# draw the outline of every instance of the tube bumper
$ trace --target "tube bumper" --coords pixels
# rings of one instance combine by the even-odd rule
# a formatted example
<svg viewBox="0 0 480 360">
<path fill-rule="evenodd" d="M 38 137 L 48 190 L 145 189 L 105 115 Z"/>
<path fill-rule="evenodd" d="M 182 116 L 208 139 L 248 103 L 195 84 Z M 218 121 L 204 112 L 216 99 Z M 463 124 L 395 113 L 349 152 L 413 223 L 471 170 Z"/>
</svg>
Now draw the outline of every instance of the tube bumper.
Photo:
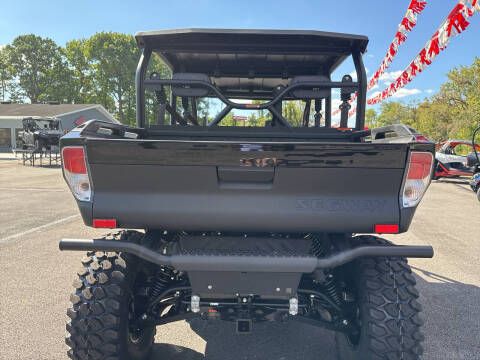
<svg viewBox="0 0 480 360">
<path fill-rule="evenodd" d="M 432 258 L 434 253 L 432 246 L 361 246 L 343 251 L 324 258 L 319 258 L 312 256 L 257 256 L 235 255 L 224 256 L 212 255 L 181 255 L 177 254 L 165 255 L 152 250 L 144 246 L 128 242 L 98 239 L 62 239 L 59 244 L 60 250 L 90 251 L 113 251 L 130 253 L 144 260 L 158 265 L 171 266 L 179 270 L 188 271 L 228 271 L 286 273 L 311 273 L 317 269 L 338 267 L 361 257 L 399 257 Z"/>
</svg>

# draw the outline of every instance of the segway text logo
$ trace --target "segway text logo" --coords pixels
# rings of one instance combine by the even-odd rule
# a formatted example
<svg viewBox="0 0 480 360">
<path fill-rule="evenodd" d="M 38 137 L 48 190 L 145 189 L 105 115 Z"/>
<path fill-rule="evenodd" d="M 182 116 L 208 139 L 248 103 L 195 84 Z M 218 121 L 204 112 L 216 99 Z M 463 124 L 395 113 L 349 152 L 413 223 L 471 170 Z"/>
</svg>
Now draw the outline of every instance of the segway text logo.
<svg viewBox="0 0 480 360">
<path fill-rule="evenodd" d="M 386 200 L 356 200 L 334 199 L 297 199 L 297 210 L 302 211 L 334 212 L 355 212 L 362 211 L 375 212 L 382 211 L 386 205 Z"/>
</svg>

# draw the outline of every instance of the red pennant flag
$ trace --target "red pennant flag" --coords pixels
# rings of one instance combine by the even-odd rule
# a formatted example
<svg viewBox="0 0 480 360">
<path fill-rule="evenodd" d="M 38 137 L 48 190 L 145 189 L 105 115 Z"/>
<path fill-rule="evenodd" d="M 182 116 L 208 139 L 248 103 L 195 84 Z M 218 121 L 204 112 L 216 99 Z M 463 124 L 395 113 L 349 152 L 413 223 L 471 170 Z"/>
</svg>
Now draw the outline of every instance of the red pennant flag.
<svg viewBox="0 0 480 360">
<path fill-rule="evenodd" d="M 452 11 L 449 15 L 448 17 L 447 32 L 448 37 L 452 36 L 451 35 L 452 30 L 453 26 L 459 34 L 460 33 L 466 29 L 470 23 L 466 20 L 462 11 L 465 7 L 465 5 L 459 3 Z"/>
<path fill-rule="evenodd" d="M 419 69 L 414 60 L 410 65 L 410 72 L 412 77 L 416 76 L 417 72 L 421 72 L 421 69 Z"/>
<path fill-rule="evenodd" d="M 393 43 L 390 45 L 389 52 L 391 57 L 394 57 L 396 54 L 397 50 L 394 44 Z"/>
<path fill-rule="evenodd" d="M 411 21 L 406 17 L 404 17 L 401 23 L 401 25 L 403 25 L 407 31 L 411 31 L 416 24 L 416 23 Z"/>
<path fill-rule="evenodd" d="M 398 45 L 399 45 L 406 41 L 406 35 L 399 31 L 398 30 L 395 36 L 395 37 L 397 40 Z"/>
<path fill-rule="evenodd" d="M 439 34 L 438 29 L 435 34 L 433 36 L 431 40 L 430 45 L 428 50 L 428 54 L 430 58 L 431 59 L 433 55 L 434 56 L 438 55 L 440 53 L 439 40 L 438 36 Z"/>
<path fill-rule="evenodd" d="M 424 65 L 430 65 L 431 63 L 432 62 L 428 59 L 427 58 L 427 51 L 425 48 L 419 53 L 420 59 L 420 63 Z"/>
<path fill-rule="evenodd" d="M 410 5 L 409 8 L 411 10 L 415 13 L 418 14 L 424 10 L 426 6 L 426 1 L 413 0 Z"/>
</svg>

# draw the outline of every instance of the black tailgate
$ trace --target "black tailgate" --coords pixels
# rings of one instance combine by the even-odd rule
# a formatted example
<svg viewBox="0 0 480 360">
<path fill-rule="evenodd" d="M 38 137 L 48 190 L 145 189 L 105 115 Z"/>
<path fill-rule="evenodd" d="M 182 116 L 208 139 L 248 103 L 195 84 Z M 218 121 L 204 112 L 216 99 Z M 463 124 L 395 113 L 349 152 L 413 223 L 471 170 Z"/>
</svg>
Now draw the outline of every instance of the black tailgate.
<svg viewBox="0 0 480 360">
<path fill-rule="evenodd" d="M 255 142 L 87 139 L 87 153 L 93 184 L 93 218 L 116 218 L 120 227 L 156 228 L 192 230 L 295 232 L 319 231 L 346 232 L 372 232 L 374 224 L 398 224 L 400 220 L 399 196 L 409 144 L 334 143 L 314 142 Z"/>
</svg>

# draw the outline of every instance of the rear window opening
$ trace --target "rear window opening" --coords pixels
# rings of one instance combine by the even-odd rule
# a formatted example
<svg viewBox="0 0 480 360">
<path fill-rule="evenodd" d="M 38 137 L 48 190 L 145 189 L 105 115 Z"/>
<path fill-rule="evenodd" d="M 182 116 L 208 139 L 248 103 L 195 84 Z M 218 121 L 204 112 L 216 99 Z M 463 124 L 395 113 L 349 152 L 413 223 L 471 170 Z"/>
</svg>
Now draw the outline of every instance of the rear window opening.
<svg viewBox="0 0 480 360">
<path fill-rule="evenodd" d="M 261 107 L 269 103 L 270 99 L 240 98 L 226 98 L 234 105 L 230 107 L 217 97 L 176 96 L 170 85 L 163 85 L 160 90 L 147 91 L 145 98 L 145 115 L 147 127 L 172 125 L 195 126 L 249 127 L 261 127 L 286 126 L 294 128 L 307 127 L 339 127 L 340 120 L 338 116 L 332 119 L 329 111 L 331 108 L 331 94 L 326 98 L 284 99 L 275 104 L 276 115 L 270 109 Z M 237 104 L 242 108 L 236 108 Z M 339 99 L 333 102 L 338 103 Z"/>
<path fill-rule="evenodd" d="M 145 110 L 139 114 L 139 126 L 153 129 L 166 126 L 189 126 L 235 128 L 334 128 L 363 130 L 363 108 L 358 116 L 348 117 L 348 111 L 354 106 L 365 107 L 361 102 L 349 104 L 349 100 L 361 87 L 365 79 L 357 74 L 362 72 L 361 54 L 345 52 L 336 54 L 311 55 L 272 54 L 269 49 L 255 51 L 247 55 L 238 53 L 234 48 L 224 53 L 213 49 L 203 48 L 192 54 L 170 50 L 166 52 L 154 48 L 148 50 L 149 54 L 146 59 L 141 60 L 139 69 L 145 65 L 140 91 Z M 355 73 L 343 75 L 335 69 L 345 60 L 349 60 L 356 69 Z M 341 104 L 349 108 L 342 117 L 338 110 Z"/>
</svg>

